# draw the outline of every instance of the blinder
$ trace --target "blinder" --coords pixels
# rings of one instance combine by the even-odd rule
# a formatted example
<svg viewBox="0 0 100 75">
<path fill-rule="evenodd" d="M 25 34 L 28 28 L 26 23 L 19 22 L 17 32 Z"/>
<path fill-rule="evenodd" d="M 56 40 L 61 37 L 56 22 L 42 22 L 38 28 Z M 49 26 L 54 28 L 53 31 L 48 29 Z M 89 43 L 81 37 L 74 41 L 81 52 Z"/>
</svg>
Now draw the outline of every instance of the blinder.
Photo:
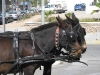
<svg viewBox="0 0 100 75">
<path fill-rule="evenodd" d="M 76 38 L 77 40 L 77 35 L 72 31 L 66 34 L 66 35 L 70 43 L 71 42 L 75 42 Z"/>
<path fill-rule="evenodd" d="M 71 32 L 67 32 L 64 30 L 62 30 L 63 38 L 65 38 L 65 41 L 68 41 L 66 43 L 66 47 L 65 48 L 69 50 L 71 50 L 68 48 L 71 48 L 71 43 L 74 42 L 72 43 L 76 42 L 77 38 L 77 34 L 75 34 L 72 30 Z"/>
</svg>

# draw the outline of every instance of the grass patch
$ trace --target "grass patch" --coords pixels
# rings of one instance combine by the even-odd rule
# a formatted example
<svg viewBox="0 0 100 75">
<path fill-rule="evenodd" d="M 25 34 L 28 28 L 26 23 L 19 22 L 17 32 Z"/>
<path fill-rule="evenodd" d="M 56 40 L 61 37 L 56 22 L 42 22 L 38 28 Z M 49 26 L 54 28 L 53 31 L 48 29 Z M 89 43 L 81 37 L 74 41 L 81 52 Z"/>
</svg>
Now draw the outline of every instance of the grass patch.
<svg viewBox="0 0 100 75">
<path fill-rule="evenodd" d="M 82 18 L 78 20 L 81 22 L 100 22 L 100 19 L 98 18 Z"/>
</svg>

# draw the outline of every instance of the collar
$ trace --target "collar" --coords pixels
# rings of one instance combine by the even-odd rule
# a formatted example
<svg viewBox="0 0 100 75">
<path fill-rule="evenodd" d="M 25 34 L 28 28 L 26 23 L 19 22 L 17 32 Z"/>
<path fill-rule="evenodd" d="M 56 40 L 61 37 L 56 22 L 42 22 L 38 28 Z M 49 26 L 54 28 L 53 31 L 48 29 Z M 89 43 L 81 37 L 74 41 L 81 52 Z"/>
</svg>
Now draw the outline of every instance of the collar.
<svg viewBox="0 0 100 75">
<path fill-rule="evenodd" d="M 55 46 L 58 51 L 59 49 L 59 35 L 60 31 L 59 26 L 57 26 L 55 36 Z"/>
</svg>

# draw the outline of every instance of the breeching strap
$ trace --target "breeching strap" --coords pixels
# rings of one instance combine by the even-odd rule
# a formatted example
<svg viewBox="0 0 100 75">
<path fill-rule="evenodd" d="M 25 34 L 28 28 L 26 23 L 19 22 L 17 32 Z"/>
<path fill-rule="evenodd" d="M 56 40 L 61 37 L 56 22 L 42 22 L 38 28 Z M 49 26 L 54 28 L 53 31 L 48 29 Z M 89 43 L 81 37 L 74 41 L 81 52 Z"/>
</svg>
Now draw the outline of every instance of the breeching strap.
<svg viewBox="0 0 100 75">
<path fill-rule="evenodd" d="M 19 54 L 19 50 L 18 41 L 18 37 L 19 33 L 18 32 L 14 32 L 13 45 L 13 47 L 15 59 L 19 59 L 20 58 Z"/>
</svg>

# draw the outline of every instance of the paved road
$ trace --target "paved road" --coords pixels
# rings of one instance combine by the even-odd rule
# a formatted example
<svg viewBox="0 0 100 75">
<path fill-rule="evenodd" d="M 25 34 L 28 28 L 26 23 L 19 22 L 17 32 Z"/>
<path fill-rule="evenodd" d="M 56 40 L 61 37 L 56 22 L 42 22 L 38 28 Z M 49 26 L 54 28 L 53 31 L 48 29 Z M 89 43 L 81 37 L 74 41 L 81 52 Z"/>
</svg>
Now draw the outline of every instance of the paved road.
<svg viewBox="0 0 100 75">
<path fill-rule="evenodd" d="M 57 65 L 53 66 L 52 71 L 52 75 L 100 75 L 100 45 L 88 45 L 87 50 L 88 51 L 84 54 L 83 55 L 81 59 L 81 61 L 83 61 L 87 63 L 89 65 L 87 66 L 81 63 L 76 62 L 72 63 L 64 63 Z M 35 75 L 42 75 L 43 69 L 41 70 L 37 69 Z"/>
</svg>

